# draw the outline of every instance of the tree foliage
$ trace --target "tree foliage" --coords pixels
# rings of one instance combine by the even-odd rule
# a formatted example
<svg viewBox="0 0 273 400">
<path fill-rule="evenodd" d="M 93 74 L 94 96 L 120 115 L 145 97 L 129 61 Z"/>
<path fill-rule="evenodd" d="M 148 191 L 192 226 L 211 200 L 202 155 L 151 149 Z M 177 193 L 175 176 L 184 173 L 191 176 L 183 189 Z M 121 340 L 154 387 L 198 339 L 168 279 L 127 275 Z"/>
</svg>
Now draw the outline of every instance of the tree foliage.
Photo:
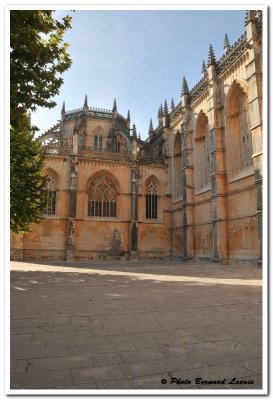
<svg viewBox="0 0 273 400">
<path fill-rule="evenodd" d="M 68 44 L 63 43 L 63 37 L 67 29 L 71 27 L 71 16 L 66 16 L 60 21 L 54 19 L 52 10 L 12 10 L 10 16 L 10 45 L 11 49 L 10 60 L 10 72 L 11 76 L 10 89 L 11 121 L 12 125 L 16 124 L 17 118 L 27 110 L 35 110 L 37 106 L 52 108 L 57 104 L 51 98 L 58 94 L 63 81 L 61 74 L 67 70 L 71 64 L 71 60 L 68 53 Z"/>
<path fill-rule="evenodd" d="M 10 122 L 11 126 L 10 133 L 10 162 L 11 220 L 11 230 L 17 233 L 29 232 L 31 223 L 38 222 L 41 218 L 41 214 L 45 206 L 44 188 L 46 180 L 42 173 L 45 157 L 39 142 L 34 140 L 34 131 L 27 116 L 28 111 L 34 111 L 38 106 L 52 108 L 57 104 L 51 98 L 58 94 L 63 81 L 61 75 L 71 66 L 71 60 L 67 51 L 69 46 L 63 42 L 64 33 L 71 27 L 71 16 L 66 16 L 60 21 L 54 18 L 52 10 L 11 10 L 10 15 Z"/>
<path fill-rule="evenodd" d="M 34 222 L 39 222 L 41 218 L 41 214 L 46 206 L 44 193 L 47 177 L 40 174 L 44 164 L 45 155 L 40 147 L 39 142 L 34 140 L 34 134 L 31 130 L 30 123 L 26 115 L 20 119 L 19 127 L 11 127 L 10 134 L 10 155 L 11 165 L 10 186 L 11 192 L 10 196 L 11 214 L 11 230 L 17 233 L 26 232 L 30 231 L 30 224 Z"/>
</svg>

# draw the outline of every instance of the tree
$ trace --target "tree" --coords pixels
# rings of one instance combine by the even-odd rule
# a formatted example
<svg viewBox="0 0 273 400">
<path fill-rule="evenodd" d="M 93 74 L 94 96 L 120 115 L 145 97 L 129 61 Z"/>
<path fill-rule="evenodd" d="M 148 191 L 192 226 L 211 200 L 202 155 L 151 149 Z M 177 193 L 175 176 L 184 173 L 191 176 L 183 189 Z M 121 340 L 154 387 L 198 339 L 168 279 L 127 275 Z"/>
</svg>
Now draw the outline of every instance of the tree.
<svg viewBox="0 0 273 400">
<path fill-rule="evenodd" d="M 46 180 L 42 172 L 44 164 L 45 155 L 39 143 L 34 138 L 35 129 L 31 127 L 27 114 L 30 110 L 34 111 L 38 106 L 52 108 L 57 104 L 51 98 L 57 94 L 63 82 L 61 75 L 71 66 L 71 60 L 67 51 L 68 45 L 63 42 L 63 37 L 67 29 L 71 28 L 71 16 L 66 16 L 60 21 L 54 18 L 52 10 L 12 10 L 10 14 L 10 45 L 11 49 L 10 60 L 10 150 L 10 162 L 11 220 L 11 230 L 17 233 L 29 232 L 31 223 L 39 222 L 45 206 L 44 188 Z"/>
<path fill-rule="evenodd" d="M 40 174 L 44 164 L 45 155 L 41 149 L 39 142 L 34 140 L 34 131 L 31 131 L 30 124 L 27 115 L 21 117 L 19 126 L 17 128 L 11 127 L 10 134 L 10 169 L 11 167 L 10 183 L 11 195 L 10 193 L 11 216 L 11 230 L 17 233 L 29 232 L 31 223 L 39 222 L 41 218 L 41 214 L 46 206 L 45 186 L 46 186 L 47 177 Z"/>
<path fill-rule="evenodd" d="M 57 104 L 51 98 L 58 94 L 63 81 L 61 74 L 69 68 L 72 62 L 67 51 L 69 45 L 63 42 L 63 37 L 67 29 L 71 28 L 71 17 L 67 15 L 61 22 L 53 18 L 53 11 L 47 10 L 12 10 L 10 20 L 10 45 L 11 49 L 10 60 L 10 72 L 11 76 L 10 89 L 11 125 L 16 125 L 17 118 L 27 110 L 35 110 L 37 106 L 52 108 Z"/>
</svg>

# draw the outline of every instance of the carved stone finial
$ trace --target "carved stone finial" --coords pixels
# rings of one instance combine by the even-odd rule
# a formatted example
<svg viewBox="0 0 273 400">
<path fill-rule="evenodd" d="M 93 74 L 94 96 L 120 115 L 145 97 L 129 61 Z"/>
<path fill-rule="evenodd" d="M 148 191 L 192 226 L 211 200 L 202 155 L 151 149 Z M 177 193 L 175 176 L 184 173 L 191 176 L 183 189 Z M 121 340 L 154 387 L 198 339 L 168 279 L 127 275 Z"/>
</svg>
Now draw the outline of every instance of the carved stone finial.
<svg viewBox="0 0 273 400">
<path fill-rule="evenodd" d="M 163 116 L 163 109 L 162 102 L 158 110 L 158 119 L 162 118 Z"/>
<path fill-rule="evenodd" d="M 84 107 L 88 107 L 87 95 L 86 93 L 84 103 Z"/>
<path fill-rule="evenodd" d="M 132 136 L 136 138 L 137 138 L 137 133 L 136 126 L 137 125 L 133 124 L 133 131 Z"/>
<path fill-rule="evenodd" d="M 163 115 L 163 106 L 161 102 L 160 108 L 161 118 Z"/>
<path fill-rule="evenodd" d="M 151 117 L 150 121 L 148 134 L 151 135 L 152 134 L 154 130 L 153 125 L 152 119 Z"/>
<path fill-rule="evenodd" d="M 174 104 L 174 100 L 172 97 L 171 102 L 171 109 L 172 111 L 175 107 Z"/>
<path fill-rule="evenodd" d="M 63 104 L 61 112 L 63 114 L 65 114 L 65 102 L 63 102 Z"/>
<path fill-rule="evenodd" d="M 208 74 L 207 68 L 205 62 L 205 60 L 203 60 L 202 67 L 202 77 L 206 77 Z"/>
<path fill-rule="evenodd" d="M 186 95 L 190 94 L 189 93 L 189 90 L 186 78 L 185 77 L 184 75 L 182 85 L 181 96 Z"/>
<path fill-rule="evenodd" d="M 127 117 L 127 121 L 130 122 L 130 111 L 128 109 Z"/>
<path fill-rule="evenodd" d="M 116 98 L 114 100 L 113 107 L 112 111 L 115 112 L 117 111 L 117 107 Z"/>
<path fill-rule="evenodd" d="M 211 65 L 215 65 L 216 63 L 216 61 L 213 47 L 210 43 L 209 50 L 208 59 L 207 66 L 209 67 Z"/>
<path fill-rule="evenodd" d="M 224 39 L 224 53 L 226 54 L 227 52 L 230 48 L 230 44 L 229 39 L 227 34 L 226 32 Z"/>
<path fill-rule="evenodd" d="M 164 116 L 167 116 L 169 112 L 168 111 L 168 107 L 167 100 L 165 100 L 164 105 Z"/>
</svg>

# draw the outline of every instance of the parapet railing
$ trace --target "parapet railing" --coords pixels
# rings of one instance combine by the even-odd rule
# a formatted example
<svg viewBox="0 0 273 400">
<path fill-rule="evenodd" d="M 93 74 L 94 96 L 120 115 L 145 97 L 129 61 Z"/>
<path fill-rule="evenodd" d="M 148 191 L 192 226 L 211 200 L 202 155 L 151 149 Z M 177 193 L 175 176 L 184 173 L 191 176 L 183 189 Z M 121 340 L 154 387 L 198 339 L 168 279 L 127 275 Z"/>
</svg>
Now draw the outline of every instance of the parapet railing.
<svg viewBox="0 0 273 400">
<path fill-rule="evenodd" d="M 108 109 L 93 107 L 88 107 L 88 111 L 101 113 L 112 114 L 112 111 Z M 83 107 L 77 109 L 66 111 L 65 114 L 67 116 L 76 113 L 82 112 L 83 111 Z"/>
<path fill-rule="evenodd" d="M 90 158 L 111 159 L 119 160 L 124 159 L 129 159 L 132 153 L 129 151 L 123 149 L 119 150 L 115 150 L 111 148 L 96 148 L 92 146 L 80 145 L 78 148 L 77 155 L 81 156 L 85 156 Z M 69 143 L 64 143 L 56 142 L 44 146 L 44 149 L 47 155 L 69 155 L 73 154 L 73 146 Z"/>
<path fill-rule="evenodd" d="M 228 50 L 226 54 L 221 57 L 217 63 L 217 73 L 220 75 L 224 73 L 227 69 L 231 67 L 232 64 L 238 60 L 247 49 L 247 45 L 246 33 L 245 33 L 240 36 L 240 37 Z"/>
</svg>

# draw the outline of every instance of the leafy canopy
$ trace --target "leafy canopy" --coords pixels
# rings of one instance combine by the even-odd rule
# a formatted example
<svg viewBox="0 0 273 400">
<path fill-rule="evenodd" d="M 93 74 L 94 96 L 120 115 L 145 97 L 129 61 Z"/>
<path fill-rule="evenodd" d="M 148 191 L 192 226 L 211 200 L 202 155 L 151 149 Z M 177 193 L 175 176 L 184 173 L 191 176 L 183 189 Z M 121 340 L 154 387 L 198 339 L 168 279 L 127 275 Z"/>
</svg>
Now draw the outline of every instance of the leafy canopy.
<svg viewBox="0 0 273 400">
<path fill-rule="evenodd" d="M 67 15 L 60 21 L 54 19 L 52 10 L 12 10 L 10 14 L 10 45 L 11 49 L 10 58 L 10 65 L 11 81 L 10 90 L 11 120 L 12 124 L 16 124 L 16 120 L 19 115 L 27 110 L 35 110 L 37 106 L 52 108 L 57 104 L 51 98 L 58 94 L 63 81 L 61 74 L 69 68 L 72 62 L 67 51 L 68 49 L 68 44 L 63 42 L 64 33 L 71 27 L 71 17 Z"/>
<path fill-rule="evenodd" d="M 11 127 L 10 134 L 10 166 L 11 170 L 10 181 L 10 188 L 11 226 L 12 231 L 18 233 L 30 231 L 29 227 L 31 223 L 39 222 L 41 219 L 41 214 L 45 208 L 46 204 L 45 199 L 45 190 L 47 177 L 42 175 L 41 171 L 44 164 L 45 155 L 40 147 L 40 143 L 33 139 L 34 134 L 31 130 L 29 121 L 26 115 L 21 118 L 18 128 Z"/>
<path fill-rule="evenodd" d="M 46 205 L 44 189 L 47 180 L 42 171 L 44 166 L 45 156 L 39 142 L 34 140 L 34 131 L 27 116 L 27 111 L 33 111 L 39 106 L 49 108 L 53 108 L 56 104 L 51 98 L 58 94 L 63 81 L 61 74 L 71 66 L 71 60 L 67 51 L 68 45 L 63 42 L 64 33 L 71 27 L 71 16 L 66 16 L 60 21 L 54 19 L 52 10 L 11 10 L 10 15 L 10 122 L 11 126 L 10 133 L 10 157 L 11 223 L 11 230 L 17 233 L 29 232 L 31 223 L 39 222 Z"/>
</svg>

